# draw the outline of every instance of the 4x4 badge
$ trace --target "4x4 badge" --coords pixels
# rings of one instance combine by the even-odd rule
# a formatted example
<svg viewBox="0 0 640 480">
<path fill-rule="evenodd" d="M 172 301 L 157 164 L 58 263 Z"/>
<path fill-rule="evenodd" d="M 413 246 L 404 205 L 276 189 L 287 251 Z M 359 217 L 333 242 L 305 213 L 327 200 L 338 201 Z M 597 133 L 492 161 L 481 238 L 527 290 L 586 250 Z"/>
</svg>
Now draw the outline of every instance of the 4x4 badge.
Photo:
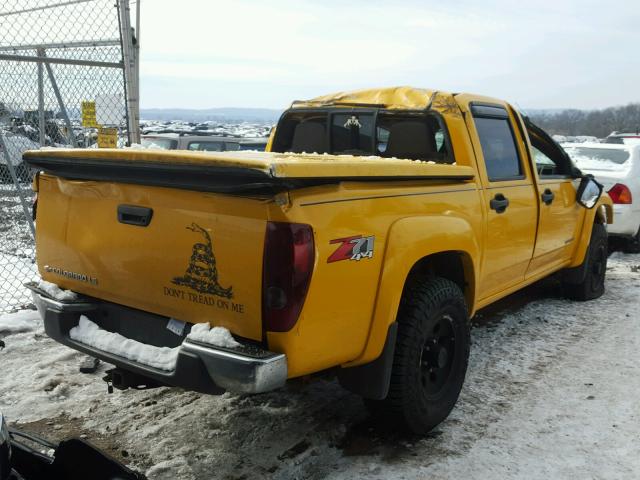
<svg viewBox="0 0 640 480">
<path fill-rule="evenodd" d="M 330 244 L 340 243 L 340 245 L 327 260 L 328 263 L 344 260 L 353 260 L 358 261 L 364 258 L 373 258 L 374 236 L 363 237 L 362 235 L 355 236 L 331 240 Z"/>
<path fill-rule="evenodd" d="M 185 228 L 203 235 L 207 243 L 195 243 L 192 248 L 192 254 L 185 275 L 171 279 L 173 284 L 188 287 L 200 293 L 214 295 L 229 299 L 233 298 L 232 286 L 225 288 L 220 285 L 218 281 L 218 274 L 215 257 L 213 250 L 211 237 L 208 231 L 194 223 Z"/>
</svg>

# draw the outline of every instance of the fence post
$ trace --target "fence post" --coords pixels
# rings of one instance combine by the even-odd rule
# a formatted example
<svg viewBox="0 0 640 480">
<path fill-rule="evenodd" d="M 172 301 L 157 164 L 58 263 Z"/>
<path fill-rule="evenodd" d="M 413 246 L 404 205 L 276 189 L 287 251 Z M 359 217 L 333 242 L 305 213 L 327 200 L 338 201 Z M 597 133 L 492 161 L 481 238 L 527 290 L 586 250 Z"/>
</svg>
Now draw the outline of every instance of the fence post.
<svg viewBox="0 0 640 480">
<path fill-rule="evenodd" d="M 51 85 L 55 95 L 67 129 L 67 140 L 69 145 L 75 148 L 77 146 L 74 137 L 72 126 L 66 107 L 64 103 L 50 64 L 45 62 L 45 65 Z M 38 49 L 38 56 L 42 57 L 46 57 L 46 53 L 45 49 Z"/>
<path fill-rule="evenodd" d="M 38 79 L 38 111 L 39 133 L 39 140 L 41 147 L 46 145 L 45 118 L 44 117 L 44 88 L 43 67 L 43 63 L 38 61 L 37 65 Z"/>
<path fill-rule="evenodd" d="M 139 102 L 137 74 L 137 57 L 133 42 L 133 35 L 131 25 L 129 2 L 128 0 L 118 0 L 122 45 L 126 94 L 128 133 L 130 143 L 140 143 L 139 114 Z"/>
</svg>

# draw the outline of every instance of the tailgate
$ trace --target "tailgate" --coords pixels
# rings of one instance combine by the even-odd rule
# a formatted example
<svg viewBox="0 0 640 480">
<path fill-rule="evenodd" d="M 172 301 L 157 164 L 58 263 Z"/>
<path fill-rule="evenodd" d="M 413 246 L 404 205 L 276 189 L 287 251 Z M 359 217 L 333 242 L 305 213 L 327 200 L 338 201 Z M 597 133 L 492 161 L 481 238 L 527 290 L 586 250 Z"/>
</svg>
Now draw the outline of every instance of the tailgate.
<svg viewBox="0 0 640 480">
<path fill-rule="evenodd" d="M 261 284 L 263 248 L 268 207 L 264 200 L 236 197 L 214 193 L 149 186 L 85 180 L 69 180 L 44 174 L 39 177 L 37 240 L 38 266 L 44 279 L 81 293 L 135 308 L 193 323 L 204 322 L 227 327 L 236 335 L 257 340 L 262 338 L 261 315 Z"/>
</svg>

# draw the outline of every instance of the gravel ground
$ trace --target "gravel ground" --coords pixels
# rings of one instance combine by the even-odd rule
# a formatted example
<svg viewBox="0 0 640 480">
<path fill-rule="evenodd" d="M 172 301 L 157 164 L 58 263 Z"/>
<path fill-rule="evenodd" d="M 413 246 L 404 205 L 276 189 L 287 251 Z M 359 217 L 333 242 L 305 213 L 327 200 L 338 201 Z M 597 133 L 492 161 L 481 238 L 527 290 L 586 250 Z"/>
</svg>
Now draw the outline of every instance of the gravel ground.
<svg viewBox="0 0 640 480">
<path fill-rule="evenodd" d="M 77 370 L 81 355 L 48 339 L 33 311 L 0 316 L 0 337 L 7 345 L 0 353 L 0 407 L 14 426 L 56 439 L 81 435 L 154 479 L 247 479 L 251 478 L 302 479 L 547 478 L 629 479 L 640 476 L 640 377 L 635 373 L 640 355 L 640 256 L 615 254 L 610 258 L 605 296 L 589 303 L 573 303 L 558 296 L 558 286 L 552 279 L 536 284 L 479 313 L 474 320 L 470 367 L 461 397 L 450 418 L 425 439 L 399 434 L 379 426 L 368 416 L 358 397 L 342 390 L 332 378 L 293 382 L 281 391 L 255 396 L 224 395 L 215 397 L 169 389 L 107 393 L 105 384 L 100 379 L 107 365 L 94 375 L 81 375 Z"/>
</svg>

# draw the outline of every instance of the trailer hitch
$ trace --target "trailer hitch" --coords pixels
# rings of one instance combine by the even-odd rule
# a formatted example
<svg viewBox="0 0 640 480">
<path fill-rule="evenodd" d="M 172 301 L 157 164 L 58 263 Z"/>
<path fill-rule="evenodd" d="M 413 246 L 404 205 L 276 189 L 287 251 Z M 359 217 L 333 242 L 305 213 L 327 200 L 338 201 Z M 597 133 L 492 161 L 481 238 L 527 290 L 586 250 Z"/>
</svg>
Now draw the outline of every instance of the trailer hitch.
<svg viewBox="0 0 640 480">
<path fill-rule="evenodd" d="M 156 388 L 164 386 L 163 384 L 153 379 L 125 370 L 117 368 L 107 370 L 103 380 L 107 383 L 108 393 L 113 393 L 113 389 L 124 390 L 130 388 L 138 390 L 143 390 Z"/>
</svg>

